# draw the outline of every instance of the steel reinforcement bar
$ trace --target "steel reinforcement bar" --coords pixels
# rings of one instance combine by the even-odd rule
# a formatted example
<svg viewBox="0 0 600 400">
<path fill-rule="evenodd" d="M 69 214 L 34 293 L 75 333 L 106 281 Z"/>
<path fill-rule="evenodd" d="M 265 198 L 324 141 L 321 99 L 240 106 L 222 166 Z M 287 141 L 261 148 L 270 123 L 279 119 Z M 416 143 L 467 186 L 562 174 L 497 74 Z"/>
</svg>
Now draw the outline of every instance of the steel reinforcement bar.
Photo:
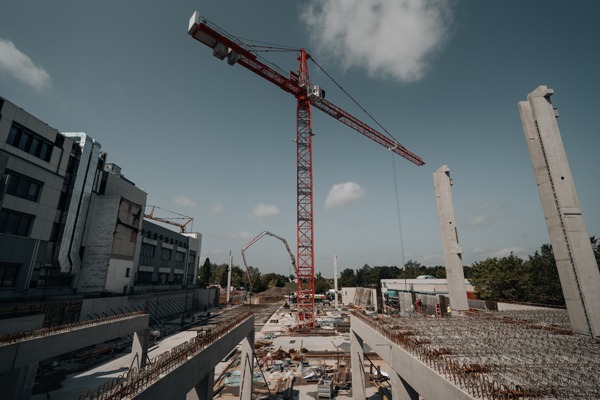
<svg viewBox="0 0 600 400">
<path fill-rule="evenodd" d="M 144 310 L 101 318 L 52 327 L 39 329 L 0 336 L 0 346 L 2 346 L 17 343 L 24 341 L 72 331 L 80 329 L 123 320 L 132 317 L 142 315 L 146 315 L 148 312 Z"/>
<path fill-rule="evenodd" d="M 417 358 L 475 398 L 490 399 L 600 399 L 600 378 L 593 371 L 600 370 L 600 343 L 591 339 L 574 335 L 561 324 L 555 324 L 552 317 L 541 313 L 478 313 L 456 318 L 394 318 L 384 317 L 372 318 L 359 311 L 353 311 L 352 315 Z"/>
<path fill-rule="evenodd" d="M 218 340 L 230 331 L 252 317 L 253 311 L 243 311 L 236 314 L 216 327 L 205 331 L 200 331 L 198 335 L 189 340 L 174 347 L 170 350 L 160 354 L 152 359 L 141 369 L 133 367 L 128 371 L 100 386 L 97 390 L 88 392 L 79 396 L 78 400 L 106 400 L 130 398 L 140 393 L 151 384 L 184 363 L 190 358 Z"/>
</svg>

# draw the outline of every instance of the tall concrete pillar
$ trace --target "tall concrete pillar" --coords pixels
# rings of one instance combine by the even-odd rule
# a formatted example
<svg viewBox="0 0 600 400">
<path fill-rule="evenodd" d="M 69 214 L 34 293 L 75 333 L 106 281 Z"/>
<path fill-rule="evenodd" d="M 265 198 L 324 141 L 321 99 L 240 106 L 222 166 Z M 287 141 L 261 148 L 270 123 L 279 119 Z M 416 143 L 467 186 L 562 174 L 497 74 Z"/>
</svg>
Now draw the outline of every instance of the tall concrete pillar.
<svg viewBox="0 0 600 400">
<path fill-rule="evenodd" d="M 555 91 L 544 86 L 540 86 L 528 95 L 527 100 L 518 103 L 528 147 L 551 242 L 571 325 L 574 332 L 600 338 L 600 276 L 587 229 L 578 198 L 556 119 L 558 114 L 551 104 L 550 97 Z"/>
<path fill-rule="evenodd" d="M 366 389 L 364 365 L 364 359 L 363 340 L 350 328 L 351 354 L 352 384 L 352 388 L 353 400 L 364 400 L 366 397 Z"/>
<path fill-rule="evenodd" d="M 254 355 L 253 351 L 254 347 L 254 339 L 255 331 L 254 328 L 249 336 L 242 340 L 240 369 L 241 375 L 240 389 L 239 396 L 240 400 L 252 400 Z"/>
<path fill-rule="evenodd" d="M 469 307 L 467 297 L 462 258 L 462 250 L 459 243 L 453 202 L 451 190 L 452 181 L 450 177 L 449 169 L 447 165 L 442 165 L 433 175 L 434 184 L 443 249 L 444 259 L 447 278 L 447 284 L 449 292 L 450 304 L 453 310 L 462 311 L 468 311 Z"/>
<path fill-rule="evenodd" d="M 138 370 L 142 368 L 146 365 L 149 343 L 149 333 L 151 329 L 147 328 L 141 331 L 134 332 L 131 353 L 132 366 L 136 367 Z"/>
<path fill-rule="evenodd" d="M 419 394 L 415 391 L 413 387 L 408 384 L 396 371 L 392 369 L 390 373 L 390 377 L 392 390 L 392 399 L 405 400 L 419 400 Z"/>
</svg>

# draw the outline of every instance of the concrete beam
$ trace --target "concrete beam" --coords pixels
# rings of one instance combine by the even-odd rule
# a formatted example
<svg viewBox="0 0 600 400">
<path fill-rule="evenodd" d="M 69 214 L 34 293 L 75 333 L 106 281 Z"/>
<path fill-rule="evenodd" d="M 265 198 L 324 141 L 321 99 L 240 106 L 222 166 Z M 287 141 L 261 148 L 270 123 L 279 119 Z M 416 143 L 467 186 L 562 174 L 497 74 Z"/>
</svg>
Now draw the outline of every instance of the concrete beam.
<svg viewBox="0 0 600 400">
<path fill-rule="evenodd" d="M 255 318 L 252 316 L 230 331 L 223 336 L 217 341 L 208 346 L 195 355 L 190 357 L 187 361 L 171 370 L 164 376 L 158 380 L 148 385 L 145 390 L 138 394 L 131 397 L 131 400 L 154 399 L 165 399 L 170 398 L 177 399 L 186 398 L 187 393 L 198 387 L 206 396 L 207 386 L 205 378 L 211 374 L 214 374 L 214 369 L 219 362 L 241 342 L 254 332 L 254 328 Z M 212 399 L 212 386 L 210 386 L 211 396 L 203 398 Z"/>
<path fill-rule="evenodd" d="M 439 374 L 434 370 L 369 326 L 355 316 L 351 316 L 351 344 L 354 336 L 371 348 L 386 362 L 399 377 L 405 387 L 406 398 L 414 398 L 416 391 L 422 398 L 429 399 L 462 400 L 470 400 L 474 398 Z M 353 382 L 353 399 L 365 399 L 363 388 L 362 398 L 360 393 L 354 394 L 354 388 L 359 388 L 365 384 L 355 380 L 360 378 L 354 374 L 357 355 L 353 350 L 352 354 Z"/>
<path fill-rule="evenodd" d="M 0 373 L 23 367 L 63 354 L 95 344 L 125 336 L 136 331 L 141 331 L 148 327 L 149 318 L 147 314 L 137 314 L 132 316 L 128 316 L 121 319 L 102 321 L 92 325 L 88 325 L 69 331 L 61 331 L 42 336 L 25 339 L 19 342 L 6 344 L 0 344 Z"/>
</svg>

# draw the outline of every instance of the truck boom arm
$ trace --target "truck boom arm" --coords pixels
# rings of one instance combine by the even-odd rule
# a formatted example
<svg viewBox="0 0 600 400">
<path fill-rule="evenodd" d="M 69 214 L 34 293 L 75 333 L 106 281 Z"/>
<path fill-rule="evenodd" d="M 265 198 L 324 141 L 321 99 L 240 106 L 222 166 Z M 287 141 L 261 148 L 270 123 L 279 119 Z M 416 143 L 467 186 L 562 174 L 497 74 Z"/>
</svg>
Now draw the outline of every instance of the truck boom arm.
<svg viewBox="0 0 600 400">
<path fill-rule="evenodd" d="M 291 259 L 291 264 L 294 272 L 297 272 L 295 258 L 287 242 L 284 238 L 274 234 L 268 231 L 263 231 L 247 243 L 245 247 L 241 249 L 241 253 L 243 262 L 246 269 L 247 275 L 249 282 L 251 292 L 253 292 L 253 283 L 250 275 L 250 271 L 245 257 L 245 251 L 259 240 L 265 236 L 271 236 L 281 241 L 284 245 Z"/>
</svg>

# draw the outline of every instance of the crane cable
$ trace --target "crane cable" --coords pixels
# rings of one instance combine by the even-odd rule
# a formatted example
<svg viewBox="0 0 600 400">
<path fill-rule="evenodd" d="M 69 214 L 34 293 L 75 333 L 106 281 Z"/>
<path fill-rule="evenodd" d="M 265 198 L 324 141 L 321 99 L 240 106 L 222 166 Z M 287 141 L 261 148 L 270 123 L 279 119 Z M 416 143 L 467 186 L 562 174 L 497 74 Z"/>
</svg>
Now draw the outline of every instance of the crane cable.
<svg viewBox="0 0 600 400">
<path fill-rule="evenodd" d="M 403 235 L 400 204 L 399 189 L 397 174 L 396 159 L 393 153 L 390 153 L 392 161 L 393 177 L 395 190 L 396 208 L 398 227 L 399 236 L 400 244 L 401 262 L 402 262 L 401 266 L 404 267 L 406 262 L 405 261 L 405 256 L 403 239 Z"/>
<path fill-rule="evenodd" d="M 393 137 L 393 135 L 387 131 L 387 129 L 380 124 L 364 107 L 360 105 L 356 99 L 352 96 L 328 73 L 324 69 L 324 68 L 319 65 L 313 57 L 310 58 L 313 62 L 332 82 L 345 94 L 355 103 L 355 105 L 359 107 L 372 121 L 378 126 L 391 138 L 397 143 L 399 143 L 397 139 Z"/>
<path fill-rule="evenodd" d="M 400 204 L 399 189 L 396 163 L 394 153 L 389 153 L 391 154 L 393 174 L 395 192 L 396 208 L 397 219 L 399 236 L 402 267 L 405 265 L 405 256 L 403 238 L 401 215 Z M 398 143 L 396 139 L 363 107 L 326 71 L 311 57 L 311 59 L 316 66 L 344 93 L 378 126 L 391 138 Z"/>
</svg>

